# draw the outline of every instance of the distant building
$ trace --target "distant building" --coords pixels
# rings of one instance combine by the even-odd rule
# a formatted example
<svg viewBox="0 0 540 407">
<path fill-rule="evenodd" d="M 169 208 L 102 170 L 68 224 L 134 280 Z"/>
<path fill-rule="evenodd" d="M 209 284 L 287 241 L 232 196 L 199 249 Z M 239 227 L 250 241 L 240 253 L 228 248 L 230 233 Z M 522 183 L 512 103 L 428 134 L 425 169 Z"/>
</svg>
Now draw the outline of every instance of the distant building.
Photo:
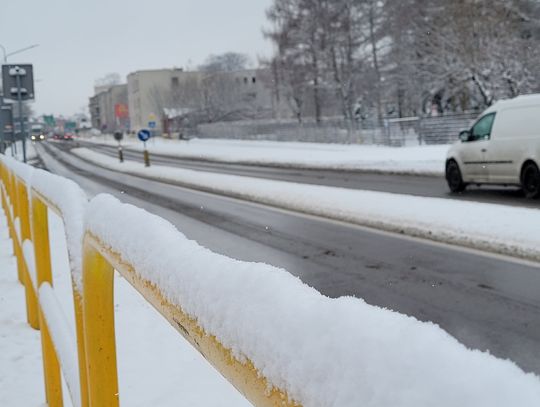
<svg viewBox="0 0 540 407">
<path fill-rule="evenodd" d="M 121 85 L 101 86 L 95 88 L 96 94 L 89 99 L 89 107 L 91 118 L 92 127 L 105 132 L 113 132 L 117 130 L 126 131 L 130 131 L 130 124 L 129 120 L 127 86 L 126 84 L 119 84 Z"/>
<path fill-rule="evenodd" d="M 290 117 L 290 109 L 278 100 L 273 91 L 270 71 L 262 69 L 250 69 L 228 72 L 185 71 L 177 68 L 169 69 L 136 71 L 127 75 L 127 88 L 129 112 L 132 129 L 153 128 L 159 135 L 163 132 L 182 132 L 181 126 L 193 126 L 198 123 L 249 119 Z"/>
<path fill-rule="evenodd" d="M 171 108 L 173 103 L 171 99 L 171 93 L 176 87 L 180 85 L 180 77 L 187 80 L 187 75 L 196 78 L 197 73 L 187 73 L 180 69 L 173 69 L 145 70 L 131 73 L 127 75 L 127 88 L 129 115 L 132 128 L 136 130 L 149 127 L 149 123 L 153 123 L 154 128 L 159 134 L 163 128 L 163 117 L 165 109 Z"/>
</svg>

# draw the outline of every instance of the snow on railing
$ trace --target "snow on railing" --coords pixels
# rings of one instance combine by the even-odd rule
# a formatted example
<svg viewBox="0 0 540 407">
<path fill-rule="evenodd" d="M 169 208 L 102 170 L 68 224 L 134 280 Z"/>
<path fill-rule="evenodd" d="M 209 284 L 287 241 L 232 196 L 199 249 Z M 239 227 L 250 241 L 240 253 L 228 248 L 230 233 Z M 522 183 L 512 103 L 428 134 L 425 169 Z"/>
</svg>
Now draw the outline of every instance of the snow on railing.
<svg viewBox="0 0 540 407">
<path fill-rule="evenodd" d="M 82 286 L 75 284 L 77 334 L 81 406 L 117 406 L 119 402 L 112 290 L 114 269 L 119 272 L 211 363 L 256 406 L 416 406 L 536 406 L 540 405 L 540 379 L 533 374 L 526 374 L 512 362 L 500 360 L 484 352 L 469 350 L 436 325 L 373 306 L 353 297 L 332 299 L 322 295 L 285 271 L 268 265 L 237 261 L 212 252 L 189 240 L 167 221 L 107 195 L 98 195 L 87 204 L 75 187 L 58 177 L 48 179 L 36 170 L 31 179 L 31 212 L 28 208 L 27 186 L 18 174 L 19 167 L 0 158 L 3 188 L 2 205 L 14 201 L 14 214 L 21 219 L 21 239 L 33 239 L 38 284 L 40 288 L 41 313 L 45 315 L 56 346 L 72 347 L 73 336 L 63 322 L 53 322 L 52 316 L 62 319 L 47 284 L 51 283 L 50 260 L 43 248 L 48 250 L 47 207 L 58 211 L 65 219 L 72 263 L 75 270 L 79 259 L 77 253 L 82 253 Z M 32 291 L 20 246 L 16 251 L 27 292 Z M 63 369 L 73 376 L 75 363 L 61 349 L 59 353 Z M 19 245 L 12 216 L 8 221 L 15 246 Z M 46 381 L 51 382 L 50 371 L 57 371 L 46 363 Z M 59 389 L 48 382 L 48 397 Z M 50 406 L 59 404 L 47 399 Z M 70 391 L 76 401 L 76 391 Z"/>
</svg>

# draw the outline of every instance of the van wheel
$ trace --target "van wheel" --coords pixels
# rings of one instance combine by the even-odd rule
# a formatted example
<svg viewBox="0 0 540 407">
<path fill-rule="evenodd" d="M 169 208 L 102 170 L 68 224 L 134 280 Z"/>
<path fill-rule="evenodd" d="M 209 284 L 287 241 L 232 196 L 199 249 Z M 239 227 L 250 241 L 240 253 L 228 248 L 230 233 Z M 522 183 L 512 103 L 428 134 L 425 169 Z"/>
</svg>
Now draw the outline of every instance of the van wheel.
<svg viewBox="0 0 540 407">
<path fill-rule="evenodd" d="M 453 159 L 447 163 L 446 168 L 446 179 L 451 192 L 458 193 L 464 191 L 466 187 L 466 185 L 463 181 L 460 169 L 458 164 Z"/>
<path fill-rule="evenodd" d="M 530 162 L 523 167 L 522 174 L 522 188 L 524 192 L 526 198 L 532 199 L 540 197 L 540 172 L 536 164 Z"/>
</svg>

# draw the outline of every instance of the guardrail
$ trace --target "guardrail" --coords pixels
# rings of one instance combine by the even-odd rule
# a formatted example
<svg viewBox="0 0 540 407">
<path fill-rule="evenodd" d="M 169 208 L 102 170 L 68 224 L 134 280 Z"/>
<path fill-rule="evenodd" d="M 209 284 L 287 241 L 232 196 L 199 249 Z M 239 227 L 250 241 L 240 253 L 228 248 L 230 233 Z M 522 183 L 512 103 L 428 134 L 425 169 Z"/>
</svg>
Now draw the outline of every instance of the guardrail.
<svg viewBox="0 0 540 407">
<path fill-rule="evenodd" d="M 287 392 L 276 387 L 258 371 L 249 359 L 239 359 L 215 336 L 207 334 L 197 321 L 183 310 L 181 305 L 168 299 L 159 287 L 141 276 L 133 265 L 125 261 L 121 250 L 103 242 L 100 237 L 87 230 L 83 233 L 81 216 L 87 203 L 81 190 L 69 181 L 40 170 L 35 170 L 12 159 L 0 155 L 0 171 L 2 206 L 7 218 L 9 231 L 17 261 L 18 276 L 25 289 L 28 322 L 32 328 L 41 330 L 41 337 L 46 400 L 49 407 L 63 406 L 61 374 L 62 369 L 74 407 L 117 407 L 119 402 L 114 319 L 113 290 L 113 271 L 117 270 L 162 314 L 181 335 L 185 338 L 227 379 L 255 406 L 301 406 L 288 398 Z M 55 212 L 64 222 L 71 268 L 76 328 L 69 327 L 53 288 L 48 221 L 48 210 Z M 46 192 L 63 187 L 63 198 L 60 202 Z"/>
</svg>

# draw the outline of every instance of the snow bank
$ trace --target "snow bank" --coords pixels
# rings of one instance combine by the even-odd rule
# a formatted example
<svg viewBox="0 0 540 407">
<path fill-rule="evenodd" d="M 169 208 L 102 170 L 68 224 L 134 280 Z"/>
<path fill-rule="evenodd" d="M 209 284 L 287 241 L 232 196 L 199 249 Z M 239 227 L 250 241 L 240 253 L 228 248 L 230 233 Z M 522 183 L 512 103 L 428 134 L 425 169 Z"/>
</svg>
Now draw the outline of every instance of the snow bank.
<svg viewBox="0 0 540 407">
<path fill-rule="evenodd" d="M 197 320 L 206 332 L 215 336 L 239 358 L 247 357 L 272 384 L 288 392 L 291 397 L 305 406 L 315 407 L 382 406 L 536 406 L 540 405 L 540 379 L 532 374 L 526 374 L 511 362 L 499 360 L 486 353 L 468 350 L 436 325 L 420 322 L 413 318 L 369 305 L 358 299 L 347 297 L 332 299 L 325 297 L 282 269 L 267 265 L 237 261 L 214 253 L 189 240 L 165 220 L 130 205 L 122 204 L 110 195 L 99 195 L 90 202 L 87 210 L 86 227 L 114 250 L 122 254 L 123 260 L 133 265 L 143 278 L 159 286 L 167 298 Z"/>
<path fill-rule="evenodd" d="M 436 198 L 429 198 L 379 192 L 354 190 L 334 187 L 310 185 L 221 174 L 156 166 L 146 168 L 141 164 L 127 161 L 121 164 L 115 159 L 86 149 L 71 150 L 80 157 L 110 169 L 181 185 L 192 188 L 249 200 L 306 213 L 398 233 L 540 261 L 540 213 L 537 209 L 521 208 L 500 205 Z"/>
<path fill-rule="evenodd" d="M 70 180 L 30 166 L 26 165 L 6 156 L 0 156 L 0 159 L 13 171 L 20 177 L 24 179 L 28 188 L 33 188 L 38 192 L 45 197 L 62 213 L 62 217 L 65 223 L 65 229 L 67 237 L 70 263 L 74 282 L 75 282 L 76 288 L 82 291 L 82 245 L 84 209 L 87 203 L 87 198 L 83 190 L 74 182 Z"/>
<path fill-rule="evenodd" d="M 43 371 L 41 357 L 40 332 L 33 329 L 26 323 L 25 297 L 24 288 L 18 281 L 16 260 L 12 251 L 12 243 L 9 237 L 6 218 L 0 206 L 0 364 L 0 406 L 42 406 L 45 399 L 43 381 Z"/>
<path fill-rule="evenodd" d="M 394 147 L 313 143 L 264 141 L 230 140 L 196 139 L 185 141 L 154 139 L 146 145 L 151 153 L 175 157 L 221 162 L 311 169 L 358 170 L 391 173 L 429 175 L 442 175 L 449 145 L 409 147 Z M 142 143 L 138 141 L 127 141 L 122 144 L 127 148 L 139 151 L 143 149 Z M 100 138 L 85 140 L 100 144 L 117 145 L 111 136 L 111 140 Z"/>
</svg>

